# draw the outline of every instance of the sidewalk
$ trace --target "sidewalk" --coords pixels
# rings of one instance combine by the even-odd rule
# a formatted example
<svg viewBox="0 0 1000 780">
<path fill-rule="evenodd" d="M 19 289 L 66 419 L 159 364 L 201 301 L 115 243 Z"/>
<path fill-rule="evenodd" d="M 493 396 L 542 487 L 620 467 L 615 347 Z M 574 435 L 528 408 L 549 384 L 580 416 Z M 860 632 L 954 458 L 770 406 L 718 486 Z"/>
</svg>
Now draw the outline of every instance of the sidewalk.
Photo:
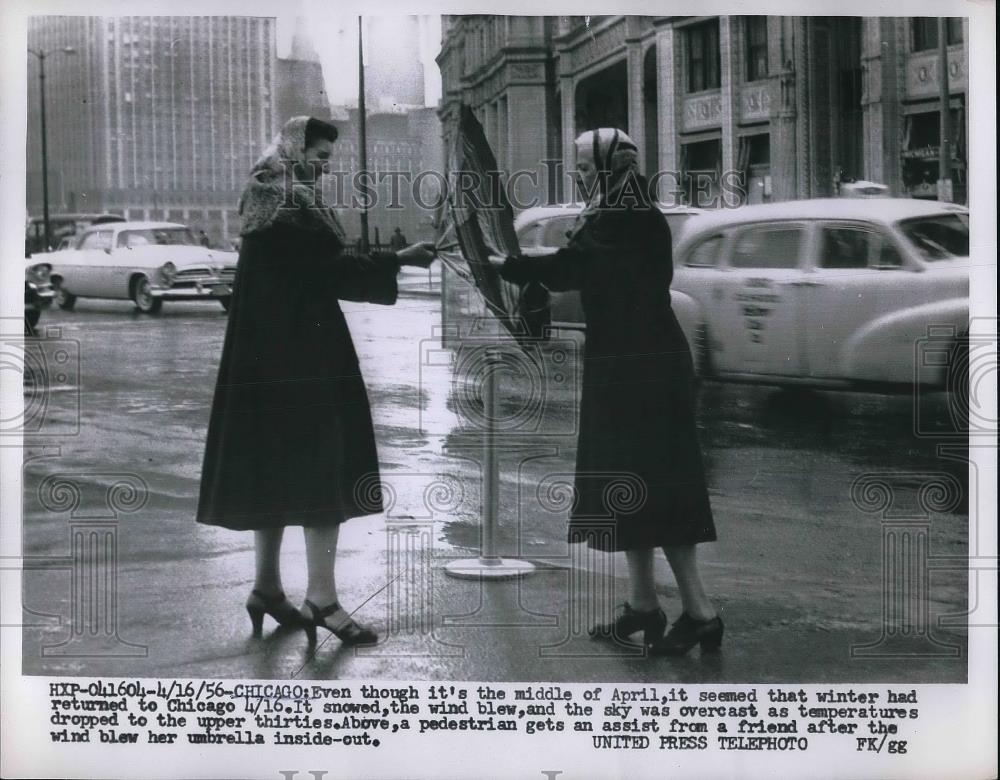
<svg viewBox="0 0 1000 780">
<path fill-rule="evenodd" d="M 852 478 L 880 454 L 855 450 L 852 417 L 840 415 L 844 432 L 831 440 L 781 414 L 757 424 L 762 404 L 745 389 L 707 388 L 706 452 L 719 542 L 699 548 L 705 580 L 726 624 L 722 653 L 702 658 L 697 648 L 684 659 L 646 659 L 638 647 L 611 647 L 590 641 L 585 630 L 628 597 L 623 556 L 593 555 L 565 544 L 566 514 L 557 483 L 572 479 L 575 439 L 570 385 L 541 430 L 562 432 L 500 453 L 498 553 L 533 561 L 537 572 L 520 581 L 482 582 L 452 579 L 442 569 L 449 561 L 478 555 L 481 543 L 481 476 L 477 443 L 459 433 L 462 406 L 476 401 L 452 380 L 448 354 L 432 336 L 441 314 L 432 300 L 413 298 L 407 306 L 383 307 L 345 306 L 372 398 L 383 480 L 388 487 L 386 514 L 350 520 L 341 531 L 337 571 L 341 600 L 383 636 L 375 649 L 345 650 L 330 634 L 311 652 L 303 632 L 275 632 L 268 618 L 263 639 L 253 639 L 243 605 L 253 583 L 253 536 L 199 525 L 193 521 L 215 367 L 210 357 L 221 347 L 222 323 L 199 311 L 158 321 L 124 320 L 117 312 L 53 316 L 85 356 L 80 433 L 55 440 L 58 453 L 25 463 L 23 665 L 26 674 L 285 679 L 678 682 L 953 682 L 966 680 L 966 636 L 939 627 L 937 618 L 966 610 L 967 573 L 940 571 L 914 613 L 928 615 L 903 647 L 878 643 L 883 623 L 883 555 L 880 522 L 850 505 Z M 149 493 L 148 502 L 105 525 L 114 541 L 107 617 L 73 609 L 71 544 L 77 538 L 70 506 L 42 506 L 38 486 L 46 477 L 65 473 L 87 484 L 82 507 L 90 512 L 107 492 L 108 473 L 135 472 Z M 297 605 L 306 591 L 303 534 L 294 527 L 286 532 L 282 561 L 284 588 Z M 935 517 L 930 549 L 958 555 L 966 550 L 969 520 L 953 514 Z M 671 621 L 681 610 L 663 555 L 657 557 L 661 601 Z M 113 357 L 123 337 L 144 344 L 148 369 L 141 371 Z M 853 408 L 865 427 L 902 403 L 870 399 Z M 100 648 L 65 643 L 74 628 L 110 635 Z M 47 413 L 72 423 L 70 394 L 54 394 Z M 500 392 L 507 412 L 518 403 L 508 382 Z M 851 657 L 851 647 L 868 644 L 868 657 Z M 909 421 L 894 410 L 890 420 Z"/>
<path fill-rule="evenodd" d="M 110 642 L 99 656 L 74 657 L 72 646 L 62 649 L 69 657 L 40 657 L 40 644 L 53 644 L 65 639 L 67 626 L 38 615 L 26 616 L 41 627 L 25 630 L 24 669 L 28 674 L 287 679 L 676 682 L 872 682 L 904 679 L 913 683 L 964 679 L 964 659 L 915 658 L 902 667 L 898 658 L 850 660 L 850 643 L 869 644 L 878 639 L 878 615 L 833 624 L 818 618 L 816 607 L 806 609 L 794 586 L 780 599 L 764 597 L 747 577 L 736 589 L 737 567 L 706 557 L 706 578 L 714 587 L 727 631 L 722 653 L 701 657 L 697 648 L 684 659 L 648 659 L 639 647 L 617 647 L 588 640 L 585 628 L 627 596 L 622 557 L 587 553 L 525 555 L 538 569 L 523 580 L 479 582 L 446 576 L 443 566 L 468 552 L 439 542 L 441 522 L 374 516 L 351 521 L 342 528 L 337 578 L 343 602 L 356 608 L 356 618 L 375 626 L 383 639 L 375 648 L 345 649 L 333 635 L 322 636 L 312 651 L 303 633 L 280 631 L 266 618 L 264 638 L 254 640 L 242 605 L 250 589 L 252 550 L 248 534 L 234 547 L 234 533 L 198 526 L 205 552 L 197 557 L 172 557 L 169 535 L 160 549 L 133 550 L 134 540 L 124 539 L 118 578 L 119 603 L 118 638 L 143 650 Z M 282 564 L 289 596 L 298 604 L 304 592 L 305 561 L 301 532 L 288 530 Z M 52 588 L 52 572 L 27 572 L 26 591 L 64 601 L 69 589 Z M 668 586 L 660 594 L 670 619 L 680 612 L 674 587 Z M 160 522 L 182 534 L 191 532 L 189 516 L 161 517 Z M 69 604 L 46 601 L 53 614 L 70 615 Z M 851 600 L 851 588 L 846 585 L 837 599 Z M 663 565 L 657 581 L 672 582 Z M 964 647 L 964 636 L 942 637 Z M 113 657 L 142 652 L 146 657 Z"/>
</svg>

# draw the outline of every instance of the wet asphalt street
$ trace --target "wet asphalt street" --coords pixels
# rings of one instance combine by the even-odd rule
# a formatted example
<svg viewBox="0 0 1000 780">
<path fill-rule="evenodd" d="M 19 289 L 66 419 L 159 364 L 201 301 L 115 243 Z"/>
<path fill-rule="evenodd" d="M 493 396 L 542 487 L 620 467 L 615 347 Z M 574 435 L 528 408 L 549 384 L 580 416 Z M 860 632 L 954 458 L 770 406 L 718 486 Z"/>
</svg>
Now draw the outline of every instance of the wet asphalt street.
<svg viewBox="0 0 1000 780">
<path fill-rule="evenodd" d="M 477 553 L 482 538 L 479 435 L 462 431 L 481 403 L 475 383 L 455 378 L 456 353 L 440 348 L 440 298 L 405 294 L 393 308 L 344 303 L 368 385 L 389 505 L 387 516 L 358 519 L 343 528 L 338 578 L 342 599 L 382 631 L 386 645 L 357 655 L 336 649 L 336 639 L 308 653 L 302 635 L 251 640 L 242 604 L 252 581 L 252 536 L 194 523 L 205 430 L 227 318 L 217 303 L 167 303 L 159 316 L 138 316 L 129 303 L 80 301 L 75 311 L 45 310 L 37 350 L 47 363 L 48 391 L 33 413 L 40 430 L 28 439 L 24 477 L 24 669 L 29 673 L 183 676 L 513 680 L 858 681 L 964 681 L 966 633 L 955 628 L 966 608 L 968 525 L 964 452 L 938 453 L 950 425 L 947 398 L 780 391 L 764 387 L 704 383 L 698 416 L 720 542 L 702 547 L 705 578 L 728 626 L 724 652 L 713 660 L 651 661 L 627 649 L 599 653 L 584 637 L 573 604 L 600 611 L 625 598 L 623 559 L 587 555 L 568 549 L 559 487 L 573 467 L 577 335 L 546 349 L 547 370 L 539 389 L 510 373 L 501 376 L 498 393 L 502 418 L 499 551 L 534 561 L 540 571 L 522 582 L 481 585 L 442 577 L 441 564 Z M 113 545 L 110 610 L 95 617 L 73 574 L 74 534 L 88 521 Z M 293 528 L 286 534 L 285 588 L 296 602 L 305 590 L 302 534 Z M 659 560 L 662 600 L 672 620 L 680 612 L 673 580 Z M 604 573 L 597 597 L 579 595 L 580 571 Z M 70 374 L 57 379 L 53 366 L 59 343 L 69 355 Z M 76 485 L 77 504 L 58 491 L 60 479 Z M 916 542 L 917 553 L 899 553 L 901 535 Z M 901 585 L 900 571 L 915 572 L 917 584 Z M 116 482 L 133 486 L 132 493 L 108 493 Z"/>
</svg>

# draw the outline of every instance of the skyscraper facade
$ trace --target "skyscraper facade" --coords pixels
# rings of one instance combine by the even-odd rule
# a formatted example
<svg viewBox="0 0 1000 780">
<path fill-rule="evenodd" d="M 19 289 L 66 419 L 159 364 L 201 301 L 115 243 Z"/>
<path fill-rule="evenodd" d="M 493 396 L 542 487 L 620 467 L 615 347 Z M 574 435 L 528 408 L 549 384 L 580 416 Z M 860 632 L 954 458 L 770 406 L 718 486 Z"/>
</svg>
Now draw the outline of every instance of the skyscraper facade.
<svg viewBox="0 0 1000 780">
<path fill-rule="evenodd" d="M 276 123 L 276 72 L 275 19 L 259 17 L 44 17 L 29 20 L 28 47 L 46 52 L 50 208 L 77 211 L 116 210 L 131 218 L 162 219 L 184 222 L 207 231 L 214 242 L 222 244 L 237 231 L 236 203 L 249 168 L 274 134 Z M 35 57 L 29 64 L 28 167 L 28 209 L 32 214 L 41 212 L 39 109 Z M 60 51 L 71 46 L 75 54 Z"/>
</svg>

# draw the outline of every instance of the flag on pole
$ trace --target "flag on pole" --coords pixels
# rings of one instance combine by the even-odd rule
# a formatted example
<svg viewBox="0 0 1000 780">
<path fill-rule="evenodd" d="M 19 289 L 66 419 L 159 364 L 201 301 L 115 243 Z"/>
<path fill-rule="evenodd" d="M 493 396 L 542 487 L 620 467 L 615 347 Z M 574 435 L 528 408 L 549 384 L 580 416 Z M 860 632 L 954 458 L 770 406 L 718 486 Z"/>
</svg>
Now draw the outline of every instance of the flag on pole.
<svg viewBox="0 0 1000 780">
<path fill-rule="evenodd" d="M 514 226 L 513 211 L 500 177 L 497 163 L 481 125 L 470 108 L 463 105 L 448 160 L 446 213 L 439 223 L 438 253 L 443 262 L 460 277 L 477 288 L 482 295 L 487 307 L 518 342 L 539 338 L 549 323 L 549 296 L 545 288 L 537 284 L 518 286 L 502 280 L 489 259 L 521 255 Z"/>
</svg>

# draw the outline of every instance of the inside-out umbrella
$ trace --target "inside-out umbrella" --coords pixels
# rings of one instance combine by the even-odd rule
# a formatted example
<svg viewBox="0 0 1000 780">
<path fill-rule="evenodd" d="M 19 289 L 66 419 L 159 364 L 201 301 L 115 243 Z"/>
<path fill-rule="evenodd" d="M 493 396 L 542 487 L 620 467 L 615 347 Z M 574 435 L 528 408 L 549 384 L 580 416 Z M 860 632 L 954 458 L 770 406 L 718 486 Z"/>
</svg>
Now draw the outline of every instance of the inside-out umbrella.
<svg viewBox="0 0 1000 780">
<path fill-rule="evenodd" d="M 482 127 L 470 107 L 463 105 L 449 155 L 447 175 L 448 188 L 444 205 L 445 212 L 439 220 L 438 256 L 454 273 L 478 289 L 489 311 L 499 319 L 509 333 L 521 344 L 542 337 L 549 323 L 548 292 L 539 284 L 530 284 L 523 287 L 506 282 L 500 277 L 490 259 L 520 255 L 520 250 L 514 226 L 513 211 L 505 190 L 504 181 Z"/>
</svg>

